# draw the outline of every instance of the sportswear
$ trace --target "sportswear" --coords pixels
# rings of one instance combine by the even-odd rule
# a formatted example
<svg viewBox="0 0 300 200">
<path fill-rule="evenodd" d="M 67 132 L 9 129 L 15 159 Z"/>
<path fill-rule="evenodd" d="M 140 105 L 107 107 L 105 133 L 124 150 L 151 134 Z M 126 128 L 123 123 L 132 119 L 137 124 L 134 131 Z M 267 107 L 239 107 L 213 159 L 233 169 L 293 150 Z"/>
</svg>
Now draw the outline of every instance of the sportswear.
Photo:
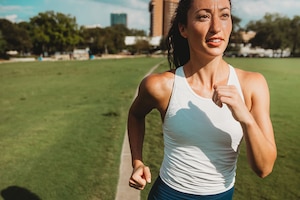
<svg viewBox="0 0 300 200">
<path fill-rule="evenodd" d="M 176 69 L 173 88 L 169 103 L 163 123 L 164 151 L 164 157 L 162 165 L 160 169 L 160 176 L 163 182 L 172 188 L 178 191 L 190 194 L 199 195 L 212 195 L 221 193 L 231 189 L 234 185 L 236 172 L 236 168 L 239 146 L 243 136 L 242 128 L 239 122 L 234 119 L 229 108 L 224 103 L 222 108 L 218 107 L 210 98 L 205 98 L 198 95 L 194 92 L 188 83 L 184 73 L 183 66 Z M 243 96 L 239 81 L 234 68 L 228 64 L 229 70 L 228 85 L 234 85 L 243 99 Z"/>
</svg>

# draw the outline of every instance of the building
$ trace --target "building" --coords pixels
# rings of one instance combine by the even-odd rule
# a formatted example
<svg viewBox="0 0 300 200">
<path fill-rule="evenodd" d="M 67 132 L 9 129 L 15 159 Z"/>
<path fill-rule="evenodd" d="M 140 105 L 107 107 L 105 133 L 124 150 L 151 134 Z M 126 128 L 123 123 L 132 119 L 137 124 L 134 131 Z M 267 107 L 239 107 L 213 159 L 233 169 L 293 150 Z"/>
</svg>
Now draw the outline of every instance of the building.
<svg viewBox="0 0 300 200">
<path fill-rule="evenodd" d="M 164 7 L 163 30 L 163 36 L 166 36 L 168 33 L 171 25 L 171 21 L 174 14 L 178 5 L 179 1 L 180 0 L 164 0 Z"/>
<path fill-rule="evenodd" d="M 116 25 L 122 24 L 123 25 L 126 27 L 127 27 L 127 14 L 125 13 L 111 13 L 111 26 Z"/>
<path fill-rule="evenodd" d="M 150 20 L 150 36 L 153 37 L 162 37 L 167 35 L 173 15 L 178 5 L 179 1 L 180 0 L 151 0 L 149 4 Z"/>
</svg>

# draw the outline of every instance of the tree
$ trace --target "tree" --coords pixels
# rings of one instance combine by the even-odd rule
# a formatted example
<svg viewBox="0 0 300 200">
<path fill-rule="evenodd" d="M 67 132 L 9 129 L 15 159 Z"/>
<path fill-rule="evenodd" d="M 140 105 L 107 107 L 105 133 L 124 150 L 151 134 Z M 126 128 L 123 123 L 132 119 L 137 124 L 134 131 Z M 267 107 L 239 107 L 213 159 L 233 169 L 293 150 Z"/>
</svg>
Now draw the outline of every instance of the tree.
<svg viewBox="0 0 300 200">
<path fill-rule="evenodd" d="M 1 29 L 0 32 L 0 57 L 5 57 L 6 51 L 6 44 L 7 46 L 5 39 L 3 37 Z"/>
<path fill-rule="evenodd" d="M 9 21 L 5 19 L 0 19 L 0 30 L 2 34 L 2 40 L 6 41 L 4 42 L 3 42 L 2 46 L 3 50 L 1 51 L 16 50 L 20 52 L 29 52 L 31 48 L 32 47 L 30 38 L 28 32 L 17 24 L 12 23 Z"/>
<path fill-rule="evenodd" d="M 113 34 L 109 28 L 98 28 L 100 27 L 94 28 L 86 28 L 82 27 L 81 30 L 81 36 L 83 39 L 79 46 L 83 48 L 89 47 L 92 53 L 95 54 L 102 54 L 106 52 L 106 49 L 109 53 L 113 53 L 112 52 L 115 48 L 113 40 L 115 39 L 118 41 Z"/>
<path fill-rule="evenodd" d="M 147 40 L 139 39 L 141 40 L 137 40 L 135 46 L 137 53 L 149 53 L 150 47 L 150 45 L 148 41 Z"/>
<path fill-rule="evenodd" d="M 159 49 L 164 52 L 168 50 L 167 48 L 167 44 L 166 41 L 167 37 L 162 37 L 160 41 Z"/>
<path fill-rule="evenodd" d="M 247 29 L 251 30 L 256 31 L 256 35 L 253 39 L 249 40 L 253 47 L 258 46 L 267 49 L 272 49 L 274 52 L 281 48 L 281 53 L 287 48 L 291 48 L 292 44 L 291 41 L 291 34 L 292 36 L 294 31 L 295 30 L 291 29 L 291 20 L 288 18 L 275 13 L 276 14 L 271 14 L 267 13 L 262 20 L 256 21 L 257 22 L 252 21 L 247 25 Z"/>
<path fill-rule="evenodd" d="M 107 50 L 107 53 L 112 53 L 112 54 L 121 52 L 122 50 L 126 48 L 124 40 L 125 40 L 125 36 L 145 36 L 146 34 L 143 30 L 129 29 L 127 28 L 123 25 L 115 25 L 111 27 L 102 28 L 96 27 L 98 28 L 87 28 L 81 27 L 81 29 L 80 34 L 83 39 L 83 40 L 80 44 L 81 47 L 89 47 L 94 54 L 102 54 L 106 52 Z"/>
<path fill-rule="evenodd" d="M 56 13 L 52 11 L 48 11 L 37 14 L 38 15 L 31 18 L 29 22 L 22 22 L 18 24 L 12 23 L 5 19 L 0 19 L 0 52 L 3 58 L 4 52 L 11 50 L 16 50 L 20 52 L 31 52 L 38 55 L 43 54 L 47 51 L 50 55 L 58 51 L 63 52 L 73 51 L 74 48 L 85 48 L 89 47 L 93 54 L 101 54 L 106 52 L 111 53 L 120 53 L 125 47 L 125 36 L 145 36 L 146 34 L 144 30 L 131 29 L 131 30 L 122 25 L 116 25 L 111 27 L 90 29 L 82 27 L 79 29 L 75 18 L 61 13 Z"/>
<path fill-rule="evenodd" d="M 296 56 L 296 55 L 300 54 L 299 52 L 300 44 L 300 16 L 296 16 L 292 19 L 291 23 L 290 38 L 291 44 L 292 42 L 291 48 L 291 52 L 292 56 Z"/>
<path fill-rule="evenodd" d="M 239 54 L 237 53 L 240 49 L 240 48 L 238 44 L 241 44 L 243 42 L 242 37 L 240 33 L 241 28 L 240 25 L 241 19 L 233 15 L 232 14 L 232 19 L 233 25 L 232 32 L 230 38 L 229 45 L 228 45 L 226 50 L 226 54 L 230 55 L 231 54 L 236 55 L 234 54 Z"/>
<path fill-rule="evenodd" d="M 16 24 L 17 28 L 16 27 L 15 37 L 19 36 L 19 46 L 16 48 L 22 53 L 26 53 L 31 52 L 32 48 L 32 40 L 30 36 L 30 32 L 31 28 L 30 24 L 26 22 L 22 22 L 18 24 Z"/>
<path fill-rule="evenodd" d="M 30 19 L 30 23 L 32 26 L 32 34 L 34 50 L 35 53 L 40 54 L 44 52 L 48 52 L 51 54 L 57 51 L 65 51 L 72 50 L 80 41 L 78 26 L 76 23 L 76 18 L 69 15 L 65 15 L 61 13 L 56 13 L 52 11 L 46 11 L 48 12 L 40 13 L 34 17 Z"/>
</svg>

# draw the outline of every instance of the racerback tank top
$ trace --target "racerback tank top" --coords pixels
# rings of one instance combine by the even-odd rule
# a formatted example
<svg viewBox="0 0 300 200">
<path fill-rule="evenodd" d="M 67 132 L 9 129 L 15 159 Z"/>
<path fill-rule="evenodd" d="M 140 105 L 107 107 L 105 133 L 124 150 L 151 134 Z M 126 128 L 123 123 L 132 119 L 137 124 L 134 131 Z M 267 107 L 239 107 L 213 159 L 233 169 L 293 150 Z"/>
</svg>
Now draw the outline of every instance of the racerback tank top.
<svg viewBox="0 0 300 200">
<path fill-rule="evenodd" d="M 168 108 L 165 117 L 163 125 L 164 149 L 164 157 L 160 172 L 160 177 L 167 185 L 176 190 L 181 192 L 198 195 L 211 195 L 221 193 L 230 189 L 234 186 L 236 166 L 239 146 L 243 136 L 242 128 L 239 122 L 234 119 L 231 112 L 228 107 L 224 104 L 222 108 L 218 107 L 211 99 L 202 97 L 196 94 L 189 85 L 184 74 L 183 66 L 176 69 L 173 88 Z M 229 65 L 230 71 L 227 85 L 235 85 L 241 96 L 243 98 L 242 92 L 237 75 L 233 67 Z"/>
</svg>

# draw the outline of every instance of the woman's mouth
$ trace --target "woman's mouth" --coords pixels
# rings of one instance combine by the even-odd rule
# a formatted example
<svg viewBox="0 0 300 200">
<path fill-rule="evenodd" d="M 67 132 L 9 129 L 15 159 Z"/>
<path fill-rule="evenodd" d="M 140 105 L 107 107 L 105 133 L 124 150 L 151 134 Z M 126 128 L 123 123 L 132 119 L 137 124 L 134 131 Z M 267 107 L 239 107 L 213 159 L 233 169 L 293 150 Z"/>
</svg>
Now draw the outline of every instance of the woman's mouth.
<svg viewBox="0 0 300 200">
<path fill-rule="evenodd" d="M 223 40 L 222 38 L 211 38 L 207 40 L 206 43 L 210 46 L 212 46 L 217 47 L 221 45 Z"/>
</svg>

